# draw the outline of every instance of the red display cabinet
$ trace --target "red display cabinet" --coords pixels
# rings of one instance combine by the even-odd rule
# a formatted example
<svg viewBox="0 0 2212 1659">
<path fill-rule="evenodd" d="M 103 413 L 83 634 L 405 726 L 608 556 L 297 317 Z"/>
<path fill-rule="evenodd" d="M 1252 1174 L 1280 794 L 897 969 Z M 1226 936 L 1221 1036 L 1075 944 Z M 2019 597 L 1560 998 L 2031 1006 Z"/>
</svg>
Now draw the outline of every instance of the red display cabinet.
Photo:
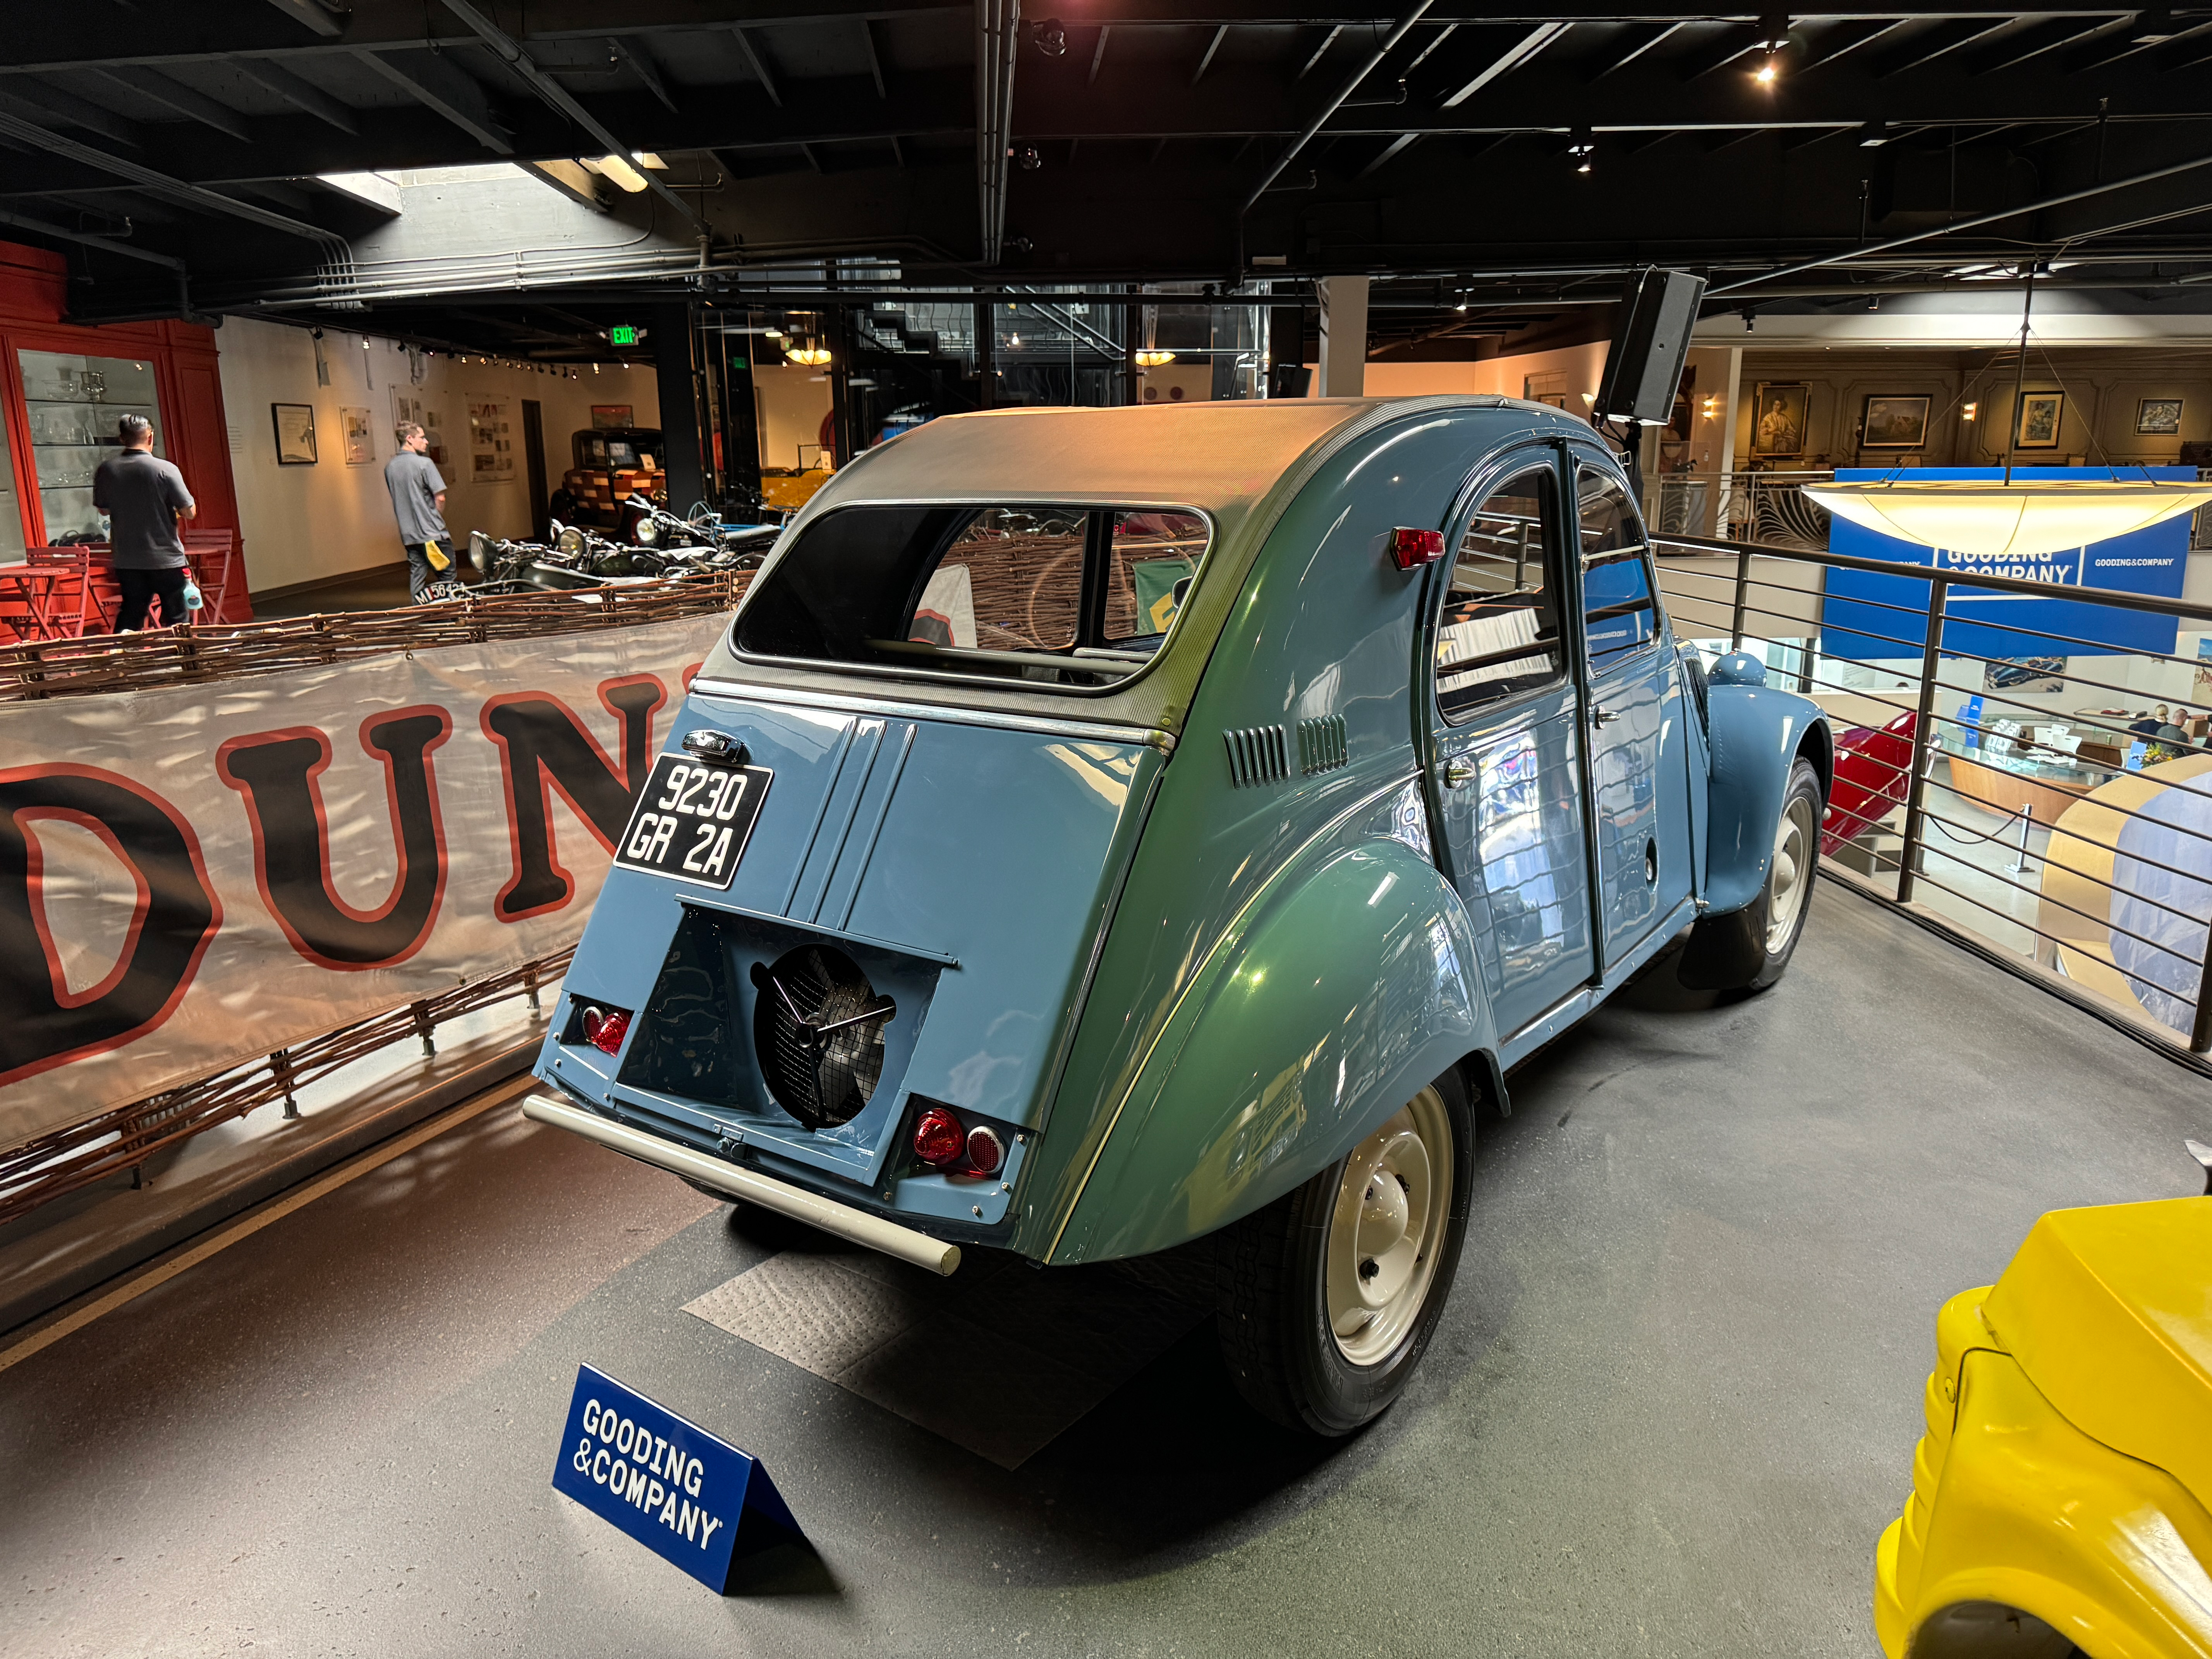
<svg viewBox="0 0 2212 1659">
<path fill-rule="evenodd" d="M 198 506 L 191 531 L 228 532 L 235 551 L 222 617 L 204 615 L 205 622 L 249 618 L 215 332 L 205 326 L 174 321 L 85 327 L 67 322 L 68 271 L 63 255 L 0 241 L 0 568 L 24 558 L 25 550 L 100 527 L 91 505 L 92 471 L 117 448 L 116 422 L 133 410 L 155 421 L 157 452 L 179 465 Z"/>
</svg>

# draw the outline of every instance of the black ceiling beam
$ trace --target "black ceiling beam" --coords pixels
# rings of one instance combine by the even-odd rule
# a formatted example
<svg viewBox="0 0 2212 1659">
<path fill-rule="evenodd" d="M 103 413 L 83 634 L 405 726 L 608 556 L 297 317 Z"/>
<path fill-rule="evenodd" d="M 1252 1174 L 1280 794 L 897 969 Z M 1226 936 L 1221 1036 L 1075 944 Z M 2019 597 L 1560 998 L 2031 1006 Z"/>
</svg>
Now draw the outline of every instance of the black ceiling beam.
<svg viewBox="0 0 2212 1659">
<path fill-rule="evenodd" d="M 2010 20 L 1990 25 L 1979 20 L 1946 20 L 1901 41 L 1889 52 L 1875 56 L 1871 72 L 1878 78 L 1887 79 L 1902 73 L 1923 67 L 1951 53 L 1990 40 L 2009 26 Z"/>
<path fill-rule="evenodd" d="M 1759 31 L 1753 26 L 1729 24 L 1712 32 L 1702 33 L 1677 58 L 1672 60 L 1676 79 L 1684 83 L 1693 82 L 1722 70 L 1753 51 Z"/>
<path fill-rule="evenodd" d="M 1221 24 L 1217 27 L 1191 77 L 1190 85 L 1196 86 L 1203 77 L 1229 33 L 1230 25 Z"/>
<path fill-rule="evenodd" d="M 607 44 L 610 51 L 668 111 L 676 113 L 678 107 L 643 40 L 626 41 L 618 36 L 610 36 Z"/>
<path fill-rule="evenodd" d="M 252 143 L 252 136 L 241 113 L 155 70 L 125 63 L 96 71 L 102 77 L 187 119 L 197 121 L 241 143 Z"/>
<path fill-rule="evenodd" d="M 872 22 L 864 17 L 860 21 L 861 36 L 871 75 L 879 100 L 887 97 L 884 73 L 876 43 Z"/>
<path fill-rule="evenodd" d="M 454 65 L 445 54 L 420 51 L 399 52 L 357 50 L 355 58 L 402 88 L 417 101 L 475 139 L 482 147 L 503 156 L 514 155 L 513 135 L 493 112 L 489 93 L 475 78 Z"/>
<path fill-rule="evenodd" d="M 772 104 L 781 107 L 783 100 L 776 79 L 769 68 L 761 50 L 743 27 L 732 27 L 726 31 L 734 39 L 754 76 Z"/>
<path fill-rule="evenodd" d="M 353 108 L 288 69 L 269 60 L 248 57 L 238 59 L 233 65 L 240 74 L 304 112 L 352 137 L 360 136 L 359 117 Z"/>
<path fill-rule="evenodd" d="M 325 37 L 334 37 L 343 32 L 344 19 L 319 0 L 270 0 L 279 12 L 317 34 Z"/>
<path fill-rule="evenodd" d="M 1625 40 L 1616 43 L 1626 50 L 1608 50 L 1604 61 L 1587 73 L 1586 79 L 1593 84 L 1625 68 L 1668 40 L 1686 25 L 1679 21 L 1631 27 Z"/>
<path fill-rule="evenodd" d="M 1446 109 L 1456 108 L 1486 87 L 1522 68 L 1566 34 L 1571 24 L 1547 21 L 1535 24 L 1502 44 L 1494 34 L 1485 41 L 1480 55 L 1470 70 L 1455 77 L 1455 85 L 1440 97 L 1440 106 Z"/>
<path fill-rule="evenodd" d="M 143 148 L 143 137 L 137 125 L 98 104 L 53 85 L 26 81 L 0 81 L 0 98 L 15 105 L 18 112 L 42 126 L 62 123 L 132 148 Z"/>
<path fill-rule="evenodd" d="M 573 121 L 610 154 L 631 155 L 634 149 L 619 139 L 548 73 L 523 48 L 468 0 L 441 0 L 447 9 L 466 24 L 484 44 L 547 105 Z M 657 176 L 655 170 L 641 171 L 649 188 L 704 235 L 709 229 L 696 207 L 681 198 Z"/>
</svg>

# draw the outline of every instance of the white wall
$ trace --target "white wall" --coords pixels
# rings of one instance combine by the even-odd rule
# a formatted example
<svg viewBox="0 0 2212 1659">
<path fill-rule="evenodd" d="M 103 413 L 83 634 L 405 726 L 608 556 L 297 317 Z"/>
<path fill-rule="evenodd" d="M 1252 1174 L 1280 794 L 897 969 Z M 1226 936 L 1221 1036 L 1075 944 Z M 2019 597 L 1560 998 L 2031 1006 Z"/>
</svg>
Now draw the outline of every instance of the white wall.
<svg viewBox="0 0 2212 1659">
<path fill-rule="evenodd" d="M 1446 394 L 1493 393 L 1517 398 L 1530 395 L 1564 395 L 1568 412 L 1585 416 L 1590 404 L 1582 394 L 1597 392 L 1608 346 L 1601 342 L 1480 361 L 1399 362 L 1370 361 L 1364 367 L 1364 396 L 1391 397 Z M 1320 396 L 1318 372 L 1315 373 L 1309 396 Z"/>
<path fill-rule="evenodd" d="M 522 400 L 533 398 L 542 405 L 548 488 L 556 487 L 569 462 L 571 433 L 590 425 L 592 404 L 629 404 L 640 424 L 659 424 L 657 377 L 651 368 L 581 370 L 580 377 L 436 356 L 422 359 L 422 381 L 413 383 L 407 352 L 384 337 L 327 331 L 322 343 L 331 384 L 317 386 L 314 341 L 307 329 L 232 318 L 216 334 L 250 591 L 260 592 L 393 563 L 403 556 L 382 470 L 397 449 L 393 431 L 395 386 L 440 414 L 449 492 L 444 514 L 458 541 L 474 527 L 504 537 L 527 534 L 533 518 L 520 442 Z M 472 483 L 466 404 L 471 396 L 504 398 L 517 450 L 512 482 Z M 319 459 L 313 465 L 279 465 L 276 459 L 270 404 L 305 403 L 314 406 Z M 341 410 L 344 406 L 369 409 L 375 459 L 367 465 L 347 465 Z"/>
</svg>

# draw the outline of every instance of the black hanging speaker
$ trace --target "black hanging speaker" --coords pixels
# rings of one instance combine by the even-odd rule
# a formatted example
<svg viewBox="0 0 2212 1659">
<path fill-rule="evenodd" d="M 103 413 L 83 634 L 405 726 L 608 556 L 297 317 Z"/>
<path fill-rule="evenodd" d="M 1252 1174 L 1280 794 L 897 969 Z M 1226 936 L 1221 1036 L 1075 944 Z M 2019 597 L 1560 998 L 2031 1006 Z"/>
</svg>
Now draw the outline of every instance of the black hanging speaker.
<svg viewBox="0 0 2212 1659">
<path fill-rule="evenodd" d="M 1592 419 L 1624 419 L 1644 424 L 1662 424 L 1669 419 L 1707 279 L 1690 273 L 1648 268 L 1638 276 L 1624 301 L 1619 328 L 1612 342 L 1592 413 Z"/>
</svg>

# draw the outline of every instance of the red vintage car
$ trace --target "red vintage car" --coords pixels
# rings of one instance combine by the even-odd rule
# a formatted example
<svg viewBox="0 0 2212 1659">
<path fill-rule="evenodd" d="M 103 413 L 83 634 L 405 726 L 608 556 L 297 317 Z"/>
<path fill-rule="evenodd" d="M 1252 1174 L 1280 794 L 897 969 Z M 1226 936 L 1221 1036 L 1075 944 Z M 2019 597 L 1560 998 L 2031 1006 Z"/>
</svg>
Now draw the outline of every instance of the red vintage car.
<svg viewBox="0 0 2212 1659">
<path fill-rule="evenodd" d="M 1846 842 L 1872 830 L 1905 796 L 1917 721 L 1917 712 L 1908 710 L 1881 728 L 1854 727 L 1838 734 L 1828 807 L 1822 824 L 1821 853 L 1833 857 Z"/>
</svg>

